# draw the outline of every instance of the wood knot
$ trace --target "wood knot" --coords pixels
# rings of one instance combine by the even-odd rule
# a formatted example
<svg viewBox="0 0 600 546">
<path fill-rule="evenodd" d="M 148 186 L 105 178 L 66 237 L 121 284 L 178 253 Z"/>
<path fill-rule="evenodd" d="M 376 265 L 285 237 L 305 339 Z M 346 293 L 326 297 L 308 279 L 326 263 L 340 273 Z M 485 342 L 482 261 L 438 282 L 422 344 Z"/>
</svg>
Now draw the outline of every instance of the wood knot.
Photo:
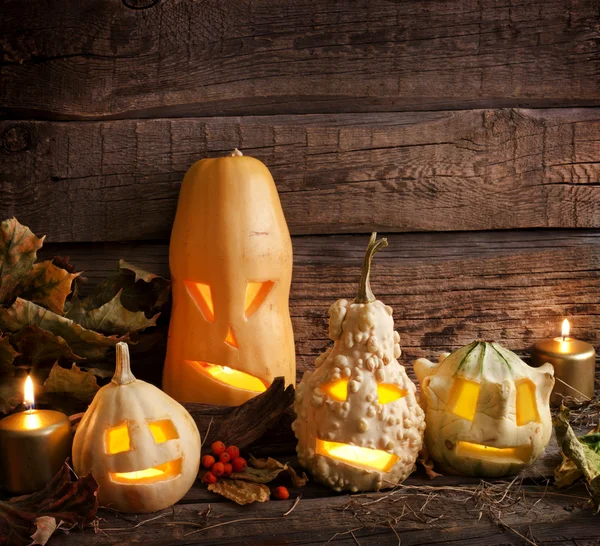
<svg viewBox="0 0 600 546">
<path fill-rule="evenodd" d="M 159 4 L 161 0 L 122 0 L 123 5 L 128 8 L 134 10 L 142 10 L 151 8 Z"/>
<path fill-rule="evenodd" d="M 20 152 L 26 149 L 30 146 L 32 141 L 30 131 L 25 126 L 17 125 L 7 129 L 2 136 L 1 140 L 1 144 L 4 149 L 9 152 L 14 153 Z"/>
</svg>

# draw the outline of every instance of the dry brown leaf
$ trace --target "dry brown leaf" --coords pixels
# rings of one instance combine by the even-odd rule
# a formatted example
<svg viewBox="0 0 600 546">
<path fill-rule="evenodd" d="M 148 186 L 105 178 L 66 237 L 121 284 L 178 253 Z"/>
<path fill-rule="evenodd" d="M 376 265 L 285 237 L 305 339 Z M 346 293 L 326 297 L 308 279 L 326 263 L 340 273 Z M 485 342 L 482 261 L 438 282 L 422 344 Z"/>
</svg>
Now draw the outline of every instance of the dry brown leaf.
<svg viewBox="0 0 600 546">
<path fill-rule="evenodd" d="M 35 542 L 36 536 L 40 539 L 50 537 L 51 519 L 71 525 L 78 525 L 82 526 L 94 520 L 98 505 L 97 497 L 98 489 L 98 484 L 91 474 L 73 481 L 69 466 L 65 463 L 61 469 L 47 485 L 44 489 L 30 495 L 25 495 L 5 501 L 0 501 L 0 544 L 9 544 L 17 546 L 32 544 L 30 539 L 34 539 L 33 544 L 44 544 L 44 542 Z M 8 542 L 2 542 L 5 537 L 11 538 Z"/>
<path fill-rule="evenodd" d="M 84 358 L 101 359 L 105 356 L 109 349 L 115 346 L 117 342 L 127 340 L 127 336 L 121 337 L 113 336 L 107 337 L 99 333 L 85 328 L 69 319 L 54 313 L 32 302 L 18 297 L 10 308 L 0 308 L 0 328 L 10 332 L 17 332 L 27 326 L 35 325 L 44 330 L 49 331 L 65 340 L 73 352 Z"/>
<path fill-rule="evenodd" d="M 231 474 L 234 478 L 262 483 L 268 483 L 276 478 L 281 472 L 285 472 L 289 475 L 294 487 L 304 487 L 309 479 L 304 471 L 300 477 L 288 463 L 283 463 L 270 457 L 266 458 L 256 458 L 250 454 L 248 462 L 250 466 L 245 469 L 243 473 L 237 473 Z"/>
<path fill-rule="evenodd" d="M 67 297 L 71 292 L 71 286 L 74 279 L 79 276 L 79 273 L 70 273 L 64 269 L 55 265 L 49 260 L 33 265 L 27 277 L 23 282 L 18 293 L 20 297 L 27 299 L 45 307 L 58 314 L 63 315 L 65 303 Z"/>
<path fill-rule="evenodd" d="M 270 489 L 266 486 L 258 483 L 254 483 L 233 479 L 221 479 L 216 483 L 208 485 L 208 490 L 221 495 L 235 502 L 240 505 L 244 505 L 256 502 L 267 502 L 270 498 Z"/>
<path fill-rule="evenodd" d="M 13 362 L 16 356 L 18 356 L 20 353 L 13 348 L 8 337 L 0 337 L 0 375 L 7 373 L 11 374 L 14 373 L 14 369 Z"/>
<path fill-rule="evenodd" d="M 21 225 L 14 217 L 0 223 L 0 303 L 8 303 L 14 296 L 14 292 L 29 273 L 37 257 L 37 251 L 42 247 L 44 238 L 37 238 L 28 227 Z"/>
<path fill-rule="evenodd" d="M 37 545 L 41 546 L 45 546 L 49 539 L 57 528 L 57 523 L 55 518 L 50 516 L 40 516 L 35 521 L 36 531 L 31 536 L 32 541 L 29 546 L 33 546 Z"/>
<path fill-rule="evenodd" d="M 50 372 L 49 376 L 44 383 L 43 387 L 45 392 L 58 392 L 69 393 L 82 400 L 91 400 L 95 394 L 99 389 L 95 376 L 91 371 L 86 372 L 81 370 L 73 363 L 71 369 L 65 369 L 55 363 Z"/>
<path fill-rule="evenodd" d="M 64 359 L 70 361 L 77 361 L 82 359 L 79 355 L 75 354 L 63 338 L 54 334 L 50 331 L 44 330 L 35 325 L 33 326 L 27 326 L 11 336 L 10 339 L 12 345 L 21 355 L 19 361 L 23 361 L 29 366 L 51 365 L 59 359 Z"/>
</svg>

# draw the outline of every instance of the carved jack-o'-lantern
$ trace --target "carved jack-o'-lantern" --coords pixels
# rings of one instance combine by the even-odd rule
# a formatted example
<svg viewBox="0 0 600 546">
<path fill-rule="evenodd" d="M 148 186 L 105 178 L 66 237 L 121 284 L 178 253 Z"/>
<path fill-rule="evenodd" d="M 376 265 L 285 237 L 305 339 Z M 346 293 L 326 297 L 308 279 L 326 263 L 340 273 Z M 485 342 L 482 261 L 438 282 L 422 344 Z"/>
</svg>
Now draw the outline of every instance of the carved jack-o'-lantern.
<svg viewBox="0 0 600 546">
<path fill-rule="evenodd" d="M 426 424 L 425 440 L 429 454 L 441 469 L 448 472 L 481 477 L 496 477 L 518 473 L 522 468 L 535 462 L 542 454 L 550 439 L 552 429 L 549 402 L 549 397 L 554 384 L 553 368 L 550 363 L 535 369 L 530 367 L 515 354 L 496 343 L 475 341 L 451 354 L 442 355 L 437 365 L 423 358 L 416 361 L 414 367 L 421 386 L 422 402 L 426 412 Z"/>
<path fill-rule="evenodd" d="M 101 505 L 108 506 L 123 512 L 144 513 L 163 509 L 179 501 L 191 487 L 198 473 L 200 458 L 200 436 L 196 425 L 189 413 L 178 403 L 155 386 L 135 378 L 130 370 L 128 346 L 120 342 L 117 346 L 117 362 L 115 374 L 111 382 L 100 389 L 78 425 L 73 444 L 73 460 L 75 472 L 82 475 L 92 472 L 99 485 L 98 499 Z"/>
<path fill-rule="evenodd" d="M 228 157 L 198 161 L 190 168 L 183 181 L 170 244 L 170 265 L 173 282 L 173 302 L 167 356 L 163 376 L 163 389 L 179 401 L 229 405 L 238 405 L 266 390 L 276 376 L 284 376 L 287 384 L 295 383 L 295 359 L 293 335 L 289 311 L 289 295 L 292 267 L 291 241 L 275 185 L 267 167 L 256 159 L 244 156 L 237 150 Z"/>
<path fill-rule="evenodd" d="M 399 335 L 394 330 L 392 308 L 375 299 L 369 285 L 369 273 L 372 256 L 380 248 L 387 245 L 386 239 L 376 241 L 373 233 L 366 255 L 360 282 L 358 297 L 352 302 L 340 299 L 330 307 L 329 334 L 335 345 L 316 359 L 317 370 L 306 372 L 296 391 L 295 406 L 297 418 L 292 425 L 298 440 L 297 449 L 299 462 L 311 472 L 316 479 L 336 490 L 365 491 L 394 486 L 406 478 L 413 470 L 423 440 L 424 414 L 415 397 L 416 388 L 396 359 L 400 356 Z"/>
</svg>

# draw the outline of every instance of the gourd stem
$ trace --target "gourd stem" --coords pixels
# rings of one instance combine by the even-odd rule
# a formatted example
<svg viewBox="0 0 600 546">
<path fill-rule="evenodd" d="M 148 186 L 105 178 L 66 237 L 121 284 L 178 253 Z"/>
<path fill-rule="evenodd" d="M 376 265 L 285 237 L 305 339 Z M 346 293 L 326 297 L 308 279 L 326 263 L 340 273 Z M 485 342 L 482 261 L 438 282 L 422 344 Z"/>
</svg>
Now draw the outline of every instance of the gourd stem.
<svg viewBox="0 0 600 546">
<path fill-rule="evenodd" d="M 388 246 L 387 238 L 380 239 L 378 242 L 376 239 L 378 233 L 372 232 L 371 236 L 364 260 L 359 283 L 358 294 L 355 300 L 355 303 L 370 303 L 376 300 L 371 290 L 370 283 L 370 272 L 372 259 L 375 253 L 381 249 Z"/>
<path fill-rule="evenodd" d="M 118 385 L 127 385 L 137 380 L 131 372 L 130 363 L 130 359 L 128 345 L 122 341 L 116 344 L 116 366 L 115 373 L 112 379 L 112 382 Z"/>
<path fill-rule="evenodd" d="M 229 154 L 229 157 L 243 156 L 243 153 L 236 148 Z"/>
</svg>

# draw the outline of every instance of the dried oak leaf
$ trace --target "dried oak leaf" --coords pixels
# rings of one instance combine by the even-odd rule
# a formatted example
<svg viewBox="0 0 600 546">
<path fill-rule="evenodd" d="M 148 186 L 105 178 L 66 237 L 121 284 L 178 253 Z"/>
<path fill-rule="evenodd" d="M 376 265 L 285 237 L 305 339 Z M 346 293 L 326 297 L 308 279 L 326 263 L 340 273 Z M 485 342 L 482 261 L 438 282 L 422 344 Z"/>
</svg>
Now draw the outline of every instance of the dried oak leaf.
<svg viewBox="0 0 600 546">
<path fill-rule="evenodd" d="M 99 486 L 91 474 L 71 482 L 71 472 L 66 462 L 61 469 L 47 485 L 43 490 L 32 494 L 14 498 L 7 502 L 0 501 L 0 545 L 20 546 L 31 543 L 31 539 L 35 537 L 38 532 L 37 525 L 45 526 L 47 532 L 51 526 L 49 518 L 72 525 L 84 525 L 94 520 L 98 506 L 97 495 Z M 39 537 L 44 536 L 44 531 L 40 531 Z"/>
<path fill-rule="evenodd" d="M 274 480 L 282 471 L 288 474 L 294 487 L 302 487 L 307 484 L 308 478 L 304 471 L 300 477 L 288 463 L 282 463 L 270 457 L 266 458 L 255 458 L 251 454 L 248 461 L 249 466 L 245 468 L 243 472 L 232 474 L 232 478 L 240 479 L 258 483 L 268 483 Z"/>
<path fill-rule="evenodd" d="M 17 332 L 25 327 L 33 325 L 63 338 L 74 352 L 84 358 L 97 359 L 102 359 L 110 348 L 114 347 L 118 341 L 125 341 L 128 337 L 105 336 L 100 333 L 87 329 L 67 318 L 56 314 L 28 300 L 17 298 L 10 308 L 0 308 L 0 327 L 10 332 Z"/>
<path fill-rule="evenodd" d="M 233 479 L 220 479 L 218 482 L 208 485 L 208 490 L 219 494 L 241 505 L 249 504 L 255 502 L 265 502 L 270 500 L 270 489 L 266 486 L 258 483 L 254 483 Z"/>
<path fill-rule="evenodd" d="M 95 375 L 89 371 L 82 371 L 73 363 L 70 369 L 63 368 L 55 363 L 50 372 L 50 374 L 44 383 L 43 387 L 45 392 L 50 392 L 67 393 L 81 400 L 91 400 L 99 389 Z"/>
<path fill-rule="evenodd" d="M 140 331 L 155 325 L 159 314 L 154 315 L 152 318 L 148 319 L 142 311 L 134 312 L 130 311 L 123 306 L 121 302 L 122 291 L 119 291 L 110 301 L 95 309 L 87 310 L 83 306 L 77 305 L 73 305 L 69 310 L 67 314 L 67 318 L 72 319 L 85 328 L 108 334 L 125 334 Z"/>
<path fill-rule="evenodd" d="M 20 224 L 15 218 L 4 220 L 0 225 L 0 303 L 8 303 L 12 298 L 14 292 L 20 284 L 28 275 L 37 257 L 37 251 L 42 247 L 44 238 L 38 238 L 31 232 L 29 228 Z"/>
<path fill-rule="evenodd" d="M 65 302 L 67 297 L 71 292 L 71 287 L 73 280 L 79 276 L 79 273 L 70 273 L 63 269 L 58 267 L 48 260 L 34 265 L 29 272 L 28 276 L 24 279 L 20 286 L 18 295 L 22 298 L 32 301 L 49 309 L 55 313 L 62 315 L 64 312 Z"/>
<path fill-rule="evenodd" d="M 9 337 L 0 337 L 0 376 L 7 373 L 14 374 L 14 367 L 13 363 L 15 359 L 20 353 L 14 349 L 10 342 L 11 341 Z"/>
<path fill-rule="evenodd" d="M 83 359 L 79 355 L 75 354 L 65 340 L 49 331 L 40 328 L 35 326 L 27 326 L 11 336 L 11 343 L 19 352 L 26 363 L 33 366 L 53 364 L 57 360 L 63 358 L 72 361 L 77 361 Z"/>
<path fill-rule="evenodd" d="M 596 513 L 600 511 L 600 433 L 595 430 L 580 437 L 576 436 L 569 423 L 569 411 L 563 406 L 554 420 L 554 425 L 558 444 L 564 457 L 570 461 L 586 479 Z M 566 465 L 564 461 L 555 470 L 555 477 L 557 485 L 575 481 L 572 466 Z"/>
</svg>

